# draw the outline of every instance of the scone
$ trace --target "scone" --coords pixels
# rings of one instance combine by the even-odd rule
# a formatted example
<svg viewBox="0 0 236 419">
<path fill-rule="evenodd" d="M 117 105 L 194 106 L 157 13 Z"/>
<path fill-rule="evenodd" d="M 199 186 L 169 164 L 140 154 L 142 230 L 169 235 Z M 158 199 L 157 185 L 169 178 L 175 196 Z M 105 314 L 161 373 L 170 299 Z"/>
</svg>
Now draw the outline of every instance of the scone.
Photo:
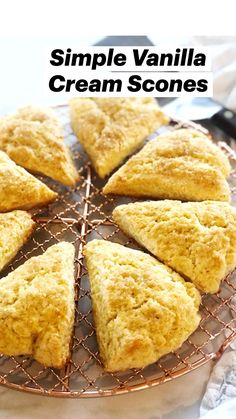
<svg viewBox="0 0 236 419">
<path fill-rule="evenodd" d="M 21 119 L 27 121 L 37 121 L 42 123 L 46 122 L 51 125 L 54 126 L 54 130 L 58 129 L 58 130 L 56 135 L 62 139 L 63 141 L 63 137 L 61 135 L 60 136 L 62 127 L 55 113 L 52 108 L 48 107 L 34 106 L 29 105 L 19 109 L 18 110 L 12 117 L 14 116 L 19 119 Z"/>
<path fill-rule="evenodd" d="M 9 356 L 30 355 L 39 362 L 47 367 L 62 368 L 68 360 L 70 353 L 70 344 L 74 320 L 74 246 L 66 242 L 62 242 L 51 247 L 42 255 L 30 259 L 7 276 L 0 280 L 0 353 Z"/>
<path fill-rule="evenodd" d="M 8 154 L 9 157 L 19 165 L 35 173 L 40 173 L 69 186 L 74 186 L 79 179 L 78 173 L 76 169 L 69 150 L 65 144 L 62 132 L 62 128 L 59 123 L 52 109 L 29 106 L 20 110 L 16 114 L 0 118 L 0 149 Z"/>
<path fill-rule="evenodd" d="M 72 129 L 89 156 L 98 175 L 102 178 L 111 173 L 113 169 L 120 165 L 124 159 L 138 149 L 142 144 L 147 136 L 153 132 L 159 127 L 168 123 L 168 119 L 159 108 L 155 99 L 151 98 L 73 98 L 70 102 L 70 113 Z"/>
<path fill-rule="evenodd" d="M 53 191 L 44 184 L 21 167 L 15 164 L 4 152 L 0 151 L 0 212 L 6 212 L 15 209 L 28 209 L 43 206 L 53 201 L 57 197 L 57 193 Z"/>
<path fill-rule="evenodd" d="M 94 240 L 85 245 L 85 254 L 91 287 L 93 312 L 100 355 L 106 370 L 111 372 L 135 368 L 141 368 L 156 361 L 162 356 L 179 348 L 182 344 L 197 327 L 200 320 L 198 312 L 200 301 L 200 295 L 192 283 L 187 283 L 176 273 L 152 257 L 142 252 L 127 248 L 121 245 L 101 240 Z"/>
<path fill-rule="evenodd" d="M 138 202 L 116 207 L 113 213 L 114 220 L 126 234 L 134 239 L 170 267 L 189 278 L 203 292 L 215 293 L 219 289 L 221 280 L 236 266 L 236 210 L 227 203 L 208 201 L 201 202 L 183 203 L 176 201 L 165 200 L 156 202 Z"/>
<path fill-rule="evenodd" d="M 35 224 L 31 217 L 31 215 L 25 211 L 16 210 L 8 213 L 0 214 L 0 271 L 13 259 L 19 250 L 24 244 L 32 233 Z"/>
<path fill-rule="evenodd" d="M 230 171 L 230 165 L 228 160 L 224 153 L 203 134 L 193 129 L 180 129 L 159 136 L 155 139 L 148 142 L 139 153 L 132 157 L 116 172 L 111 177 L 103 189 L 104 194 L 112 193 L 116 194 L 142 197 L 177 199 L 185 201 L 200 201 L 205 200 L 230 201 L 230 191 L 226 179 L 229 175 Z"/>
</svg>

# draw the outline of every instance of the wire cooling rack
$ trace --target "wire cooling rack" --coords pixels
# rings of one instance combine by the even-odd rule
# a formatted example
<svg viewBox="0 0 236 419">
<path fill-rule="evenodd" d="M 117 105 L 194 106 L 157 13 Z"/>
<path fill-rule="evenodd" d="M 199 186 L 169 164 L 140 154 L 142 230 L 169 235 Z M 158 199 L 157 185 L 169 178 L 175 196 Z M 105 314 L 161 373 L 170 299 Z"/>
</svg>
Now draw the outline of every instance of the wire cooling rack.
<svg viewBox="0 0 236 419">
<path fill-rule="evenodd" d="M 234 299 L 236 288 L 236 272 L 231 273 L 224 281 L 219 292 L 214 295 L 204 295 L 200 309 L 202 318 L 198 328 L 177 351 L 162 358 L 157 362 L 143 369 L 134 369 L 119 373 L 106 373 L 99 358 L 99 353 L 97 345 L 93 320 L 88 277 L 83 257 L 83 246 L 89 240 L 96 238 L 114 241 L 133 248 L 139 248 L 135 243 L 127 238 L 112 221 L 111 214 L 114 207 L 119 204 L 132 201 L 127 198 L 111 198 L 102 195 L 101 190 L 104 182 L 97 178 L 86 156 L 83 152 L 71 131 L 68 114 L 68 107 L 63 105 L 55 108 L 64 126 L 66 140 L 72 149 L 77 166 L 81 176 L 81 180 L 75 188 L 66 188 L 51 180 L 42 178 L 50 187 L 59 193 L 59 198 L 48 207 L 34 213 L 34 218 L 37 223 L 37 227 L 33 235 L 26 245 L 22 248 L 13 262 L 0 276 L 5 276 L 8 272 L 14 269 L 30 257 L 41 254 L 50 246 L 57 242 L 64 240 L 69 241 L 76 246 L 76 308 L 71 357 L 64 369 L 58 370 L 44 367 L 29 357 L 25 356 L 13 357 L 0 356 L 0 383 L 11 388 L 48 396 L 67 397 L 85 397 L 108 396 L 125 393 L 150 387 L 173 379 L 187 373 L 213 359 L 217 359 L 236 336 L 236 305 Z M 220 146 L 230 158 L 232 169 L 230 180 L 232 195 L 232 203 L 236 206 L 236 155 L 224 142 L 218 142 Z M 201 127 L 186 122 L 172 121 L 168 129 L 176 129 L 185 126 Z"/>
</svg>

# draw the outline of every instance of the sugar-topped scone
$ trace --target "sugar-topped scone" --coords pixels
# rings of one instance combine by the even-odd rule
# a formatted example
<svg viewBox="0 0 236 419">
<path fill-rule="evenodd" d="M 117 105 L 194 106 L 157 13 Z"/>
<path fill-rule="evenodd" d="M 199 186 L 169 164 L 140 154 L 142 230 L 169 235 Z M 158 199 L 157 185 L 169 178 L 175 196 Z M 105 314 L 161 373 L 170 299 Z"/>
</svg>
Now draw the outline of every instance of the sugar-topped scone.
<svg viewBox="0 0 236 419">
<path fill-rule="evenodd" d="M 15 164 L 4 152 L 0 151 L 0 212 L 6 212 L 15 209 L 29 209 L 46 205 L 57 197 L 57 193 L 48 188 L 46 185 L 30 174 L 23 168 Z"/>
<path fill-rule="evenodd" d="M 156 202 L 152 201 L 132 203 L 116 207 L 113 213 L 114 220 L 127 235 L 133 238 L 167 265 L 189 278 L 203 292 L 215 293 L 219 289 L 221 280 L 236 266 L 236 209 L 224 202 L 215 202 L 211 201 L 182 203 L 178 201 L 165 200 Z"/>
<path fill-rule="evenodd" d="M 200 132 L 193 129 L 181 129 L 163 134 L 150 141 L 144 146 L 142 150 L 132 157 L 116 172 L 111 177 L 103 189 L 104 194 L 110 193 L 141 197 L 177 199 L 185 201 L 200 201 L 205 200 L 230 201 L 230 191 L 226 179 L 229 175 L 230 171 L 230 165 L 227 157 L 209 138 Z"/>
<path fill-rule="evenodd" d="M 138 149 L 142 144 L 147 136 L 152 133 L 161 126 L 168 123 L 168 118 L 159 108 L 155 99 L 151 98 L 73 98 L 70 102 L 70 112 L 72 129 L 89 156 L 98 175 L 102 178 L 111 173 L 113 169 L 120 165 L 124 159 Z"/>
<path fill-rule="evenodd" d="M 31 217 L 31 215 L 25 211 L 16 210 L 8 213 L 0 214 L 0 271 L 13 259 L 19 250 L 24 244 L 32 233 L 35 224 Z"/>
<path fill-rule="evenodd" d="M 69 186 L 74 186 L 79 179 L 78 173 L 76 169 L 68 148 L 64 143 L 62 128 L 53 111 L 49 108 L 44 108 L 29 106 L 19 110 L 16 114 L 0 118 L 0 149 L 8 154 L 9 157 L 19 165 L 35 173 L 40 173 Z"/>
<path fill-rule="evenodd" d="M 85 245 L 85 254 L 91 288 L 93 312 L 101 359 L 107 371 L 118 371 L 133 368 L 141 368 L 156 361 L 162 356 L 179 348 L 182 344 L 197 327 L 201 318 L 198 313 L 200 301 L 200 295 L 193 284 L 185 282 L 179 275 L 152 257 L 142 252 L 127 248 L 121 245 L 101 240 L 94 240 Z"/>
<path fill-rule="evenodd" d="M 66 363 L 70 354 L 70 344 L 74 320 L 74 246 L 70 243 L 62 242 L 51 247 L 42 255 L 30 259 L 7 276 L 0 280 L 0 353 L 4 355 L 30 355 L 39 362 L 48 367 L 62 368 Z"/>
</svg>

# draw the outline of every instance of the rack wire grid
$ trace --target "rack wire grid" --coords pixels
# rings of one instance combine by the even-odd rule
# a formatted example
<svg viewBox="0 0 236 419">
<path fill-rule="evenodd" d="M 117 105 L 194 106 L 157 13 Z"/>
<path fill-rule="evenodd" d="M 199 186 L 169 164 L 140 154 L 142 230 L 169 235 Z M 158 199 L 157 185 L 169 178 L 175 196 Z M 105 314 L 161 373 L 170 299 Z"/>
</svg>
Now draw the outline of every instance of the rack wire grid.
<svg viewBox="0 0 236 419">
<path fill-rule="evenodd" d="M 83 256 L 83 246 L 87 241 L 96 238 L 117 242 L 129 247 L 140 248 L 137 244 L 127 238 L 114 223 L 111 217 L 112 210 L 118 204 L 131 202 L 130 198 L 105 197 L 100 191 L 105 182 L 98 178 L 92 169 L 89 160 L 72 133 L 69 121 L 68 108 L 65 104 L 54 108 L 63 124 L 66 141 L 71 148 L 82 179 L 75 188 L 67 188 L 52 180 L 39 177 L 53 189 L 59 193 L 58 199 L 48 207 L 32 212 L 37 226 L 31 238 L 21 250 L 9 267 L 2 272 L 2 277 L 31 257 L 41 254 L 50 246 L 59 241 L 66 240 L 74 244 L 76 249 L 76 306 L 74 332 L 73 331 L 71 357 L 64 369 L 58 370 L 44 367 L 28 356 L 8 357 L 0 354 L 0 383 L 10 388 L 42 395 L 73 398 L 80 397 L 110 396 L 147 388 L 166 382 L 192 371 L 210 360 L 219 358 L 224 351 L 236 336 L 236 306 L 234 296 L 236 289 L 236 273 L 233 272 L 225 278 L 218 293 L 211 295 L 203 295 L 200 311 L 202 319 L 198 328 L 176 352 L 168 354 L 155 363 L 143 369 L 134 369 L 123 372 L 109 373 L 104 371 L 99 355 L 93 320 L 88 276 Z M 236 154 L 225 142 L 217 142 L 230 159 L 232 171 L 229 181 L 232 193 L 232 204 L 236 206 Z M 205 130 L 198 125 L 188 122 L 172 120 L 167 129 L 176 129 L 184 127 L 194 127 L 200 130 Z"/>
</svg>

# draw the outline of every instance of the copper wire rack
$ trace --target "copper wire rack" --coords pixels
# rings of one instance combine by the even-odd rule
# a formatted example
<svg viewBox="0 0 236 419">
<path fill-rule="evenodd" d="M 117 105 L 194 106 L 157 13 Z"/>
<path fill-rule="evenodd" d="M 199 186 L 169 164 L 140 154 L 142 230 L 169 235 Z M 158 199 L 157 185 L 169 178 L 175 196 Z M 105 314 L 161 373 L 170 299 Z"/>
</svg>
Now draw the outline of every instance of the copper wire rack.
<svg viewBox="0 0 236 419">
<path fill-rule="evenodd" d="M 87 241 L 96 238 L 117 242 L 129 247 L 139 248 L 137 244 L 127 238 L 113 222 L 111 215 L 113 208 L 120 203 L 131 202 L 129 198 L 106 197 L 100 192 L 104 182 L 99 179 L 92 169 L 89 161 L 71 131 L 67 106 L 56 106 L 56 110 L 63 124 L 66 141 L 71 148 L 82 179 L 74 189 L 67 188 L 49 179 L 39 177 L 59 194 L 57 201 L 48 206 L 33 213 L 37 226 L 33 235 L 26 245 L 22 248 L 13 262 L 1 275 L 2 277 L 31 257 L 42 253 L 50 246 L 59 241 L 66 240 L 74 244 L 76 249 L 76 308 L 71 357 L 64 369 L 58 370 L 44 367 L 28 356 L 10 357 L 0 356 L 0 383 L 11 388 L 42 395 L 62 397 L 92 397 L 117 395 L 151 387 L 178 377 L 189 372 L 211 360 L 219 358 L 224 351 L 236 336 L 236 304 L 234 298 L 236 287 L 236 273 L 232 272 L 224 281 L 218 293 L 213 295 L 203 295 L 200 311 L 202 318 L 198 328 L 177 351 L 162 358 L 157 362 L 143 369 L 134 369 L 118 373 L 105 373 L 99 356 L 93 320 L 88 277 L 83 256 L 83 246 Z M 232 204 L 236 206 L 236 156 L 231 148 L 223 142 L 217 143 L 229 157 L 233 169 L 229 181 L 232 193 Z M 203 129 L 193 123 L 176 121 L 172 121 L 168 129 L 177 129 L 181 127 L 194 126 L 198 129 Z"/>
</svg>

